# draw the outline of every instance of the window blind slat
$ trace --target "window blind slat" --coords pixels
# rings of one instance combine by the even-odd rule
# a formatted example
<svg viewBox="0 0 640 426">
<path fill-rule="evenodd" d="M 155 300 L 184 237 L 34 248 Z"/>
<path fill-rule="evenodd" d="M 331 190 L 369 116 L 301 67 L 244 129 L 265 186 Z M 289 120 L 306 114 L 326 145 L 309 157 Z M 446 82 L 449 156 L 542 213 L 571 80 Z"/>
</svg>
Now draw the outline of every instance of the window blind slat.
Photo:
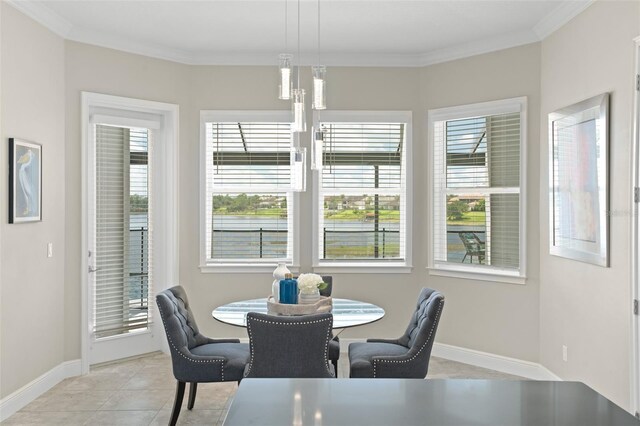
<svg viewBox="0 0 640 426">
<path fill-rule="evenodd" d="M 150 136 L 148 129 L 127 128 L 97 124 L 95 128 L 96 140 L 96 250 L 95 259 L 97 270 L 95 274 L 94 331 L 97 338 L 112 336 L 148 327 L 151 321 L 148 303 L 152 293 L 152 272 L 150 267 L 152 258 L 151 217 L 149 209 L 149 160 Z"/>
</svg>

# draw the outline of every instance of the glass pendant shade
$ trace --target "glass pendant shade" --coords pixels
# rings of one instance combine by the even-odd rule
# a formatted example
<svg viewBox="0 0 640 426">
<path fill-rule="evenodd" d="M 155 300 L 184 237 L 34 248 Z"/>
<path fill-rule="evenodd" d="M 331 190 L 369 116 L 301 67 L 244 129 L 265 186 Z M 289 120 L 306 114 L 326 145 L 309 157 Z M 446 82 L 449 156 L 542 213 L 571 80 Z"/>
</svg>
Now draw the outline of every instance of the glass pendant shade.
<svg viewBox="0 0 640 426">
<path fill-rule="evenodd" d="M 305 90 L 297 88 L 292 90 L 293 104 L 293 115 L 294 121 L 291 127 L 291 132 L 306 132 L 306 118 L 304 100 Z"/>
<path fill-rule="evenodd" d="M 323 162 L 323 151 L 324 133 L 322 129 L 314 129 L 313 134 L 312 146 L 312 150 L 311 169 L 316 170 L 322 170 Z"/>
<path fill-rule="evenodd" d="M 292 59 L 292 54 L 280 54 L 279 57 L 280 84 L 279 87 L 279 99 L 286 100 L 291 99 L 292 83 L 292 67 L 291 63 Z"/>
<path fill-rule="evenodd" d="M 322 65 L 312 66 L 313 84 L 313 109 L 318 110 L 322 110 L 326 109 L 326 67 Z"/>
<path fill-rule="evenodd" d="M 306 148 L 296 147 L 291 149 L 291 190 L 298 192 L 304 192 L 306 189 Z"/>
</svg>

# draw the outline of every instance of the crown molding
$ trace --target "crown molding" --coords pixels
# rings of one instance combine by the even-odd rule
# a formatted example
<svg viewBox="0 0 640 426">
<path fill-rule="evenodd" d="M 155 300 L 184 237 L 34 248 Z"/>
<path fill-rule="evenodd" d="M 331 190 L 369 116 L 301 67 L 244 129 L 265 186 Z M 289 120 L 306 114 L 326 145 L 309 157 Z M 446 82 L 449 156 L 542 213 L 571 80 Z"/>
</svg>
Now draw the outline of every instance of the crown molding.
<svg viewBox="0 0 640 426">
<path fill-rule="evenodd" d="M 177 49 L 173 49 L 162 46 L 149 43 L 141 43 L 122 37 L 82 28 L 74 27 L 64 39 L 102 47 L 163 60 L 186 64 L 194 64 L 194 56 L 188 52 Z"/>
<path fill-rule="evenodd" d="M 551 12 L 538 22 L 533 28 L 533 30 L 541 41 L 563 26 L 591 5 L 596 0 L 577 0 L 573 1 L 564 2 L 559 5 Z"/>
<path fill-rule="evenodd" d="M 533 29 L 473 41 L 419 54 L 367 53 L 322 53 L 322 63 L 329 66 L 382 67 L 422 67 L 519 46 L 540 41 L 558 29 L 592 4 L 596 0 L 577 0 L 562 3 L 535 25 Z M 3 0 L 7 3 L 65 39 L 159 59 L 190 65 L 198 65 L 257 66 L 262 65 L 271 66 L 277 64 L 277 55 L 282 52 L 263 53 L 235 53 L 231 52 L 215 53 L 173 49 L 150 43 L 135 42 L 123 37 L 116 36 L 76 26 L 51 10 L 44 3 L 25 0 Z M 316 64 L 317 54 L 302 54 L 299 63 L 304 66 Z"/>
<path fill-rule="evenodd" d="M 44 5 L 30 1 L 10 0 L 4 0 L 5 2 L 42 25 L 63 38 L 67 38 L 73 28 L 73 24 L 68 21 Z"/>
<path fill-rule="evenodd" d="M 452 46 L 426 53 L 421 55 L 417 66 L 427 66 L 450 61 L 474 56 L 506 49 L 541 41 L 534 32 L 530 30 L 501 35 L 493 38 L 476 40 L 468 43 Z"/>
<path fill-rule="evenodd" d="M 321 59 L 322 64 L 328 66 L 380 67 L 415 67 L 420 66 L 420 55 L 407 54 L 355 53 L 323 53 Z M 279 51 L 270 53 L 216 54 L 209 53 L 194 55 L 189 63 L 193 65 L 262 65 L 273 66 L 277 65 Z M 318 64 L 317 53 L 301 53 L 300 57 L 294 57 L 294 65 L 309 66 Z"/>
</svg>

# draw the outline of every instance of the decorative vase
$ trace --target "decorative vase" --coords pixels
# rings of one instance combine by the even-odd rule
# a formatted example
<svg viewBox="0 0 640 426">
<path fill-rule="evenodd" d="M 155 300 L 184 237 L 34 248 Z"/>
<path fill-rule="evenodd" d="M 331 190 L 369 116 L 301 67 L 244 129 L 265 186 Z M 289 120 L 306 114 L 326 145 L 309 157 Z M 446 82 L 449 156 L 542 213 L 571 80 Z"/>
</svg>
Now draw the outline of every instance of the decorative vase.
<svg viewBox="0 0 640 426">
<path fill-rule="evenodd" d="M 317 303 L 320 299 L 320 294 L 318 289 L 317 288 L 314 292 L 310 293 L 300 293 L 298 299 L 298 303 L 301 304 L 313 304 Z"/>
<path fill-rule="evenodd" d="M 280 284 L 280 280 L 285 279 L 285 275 L 290 273 L 289 269 L 287 268 L 285 263 L 278 263 L 277 267 L 273 273 L 274 280 L 272 284 L 272 294 L 275 302 L 279 302 L 279 297 L 280 293 L 279 288 Z"/>
</svg>

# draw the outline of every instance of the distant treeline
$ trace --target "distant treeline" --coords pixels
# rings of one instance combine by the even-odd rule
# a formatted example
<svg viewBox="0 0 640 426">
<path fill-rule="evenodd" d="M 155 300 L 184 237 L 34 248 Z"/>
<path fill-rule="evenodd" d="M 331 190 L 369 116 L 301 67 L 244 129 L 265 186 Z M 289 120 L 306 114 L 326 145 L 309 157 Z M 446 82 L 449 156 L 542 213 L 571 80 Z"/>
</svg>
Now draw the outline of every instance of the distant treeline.
<svg viewBox="0 0 640 426">
<path fill-rule="evenodd" d="M 132 194 L 130 197 L 130 212 L 135 213 L 148 213 L 148 197 L 136 194 Z"/>
<path fill-rule="evenodd" d="M 249 196 L 243 193 L 236 196 L 224 195 L 214 195 L 212 201 L 213 205 L 212 207 L 214 211 L 241 212 L 254 211 L 260 209 L 272 209 L 277 208 L 286 209 L 286 197 L 278 197 L 271 195 L 255 195 Z"/>
</svg>

